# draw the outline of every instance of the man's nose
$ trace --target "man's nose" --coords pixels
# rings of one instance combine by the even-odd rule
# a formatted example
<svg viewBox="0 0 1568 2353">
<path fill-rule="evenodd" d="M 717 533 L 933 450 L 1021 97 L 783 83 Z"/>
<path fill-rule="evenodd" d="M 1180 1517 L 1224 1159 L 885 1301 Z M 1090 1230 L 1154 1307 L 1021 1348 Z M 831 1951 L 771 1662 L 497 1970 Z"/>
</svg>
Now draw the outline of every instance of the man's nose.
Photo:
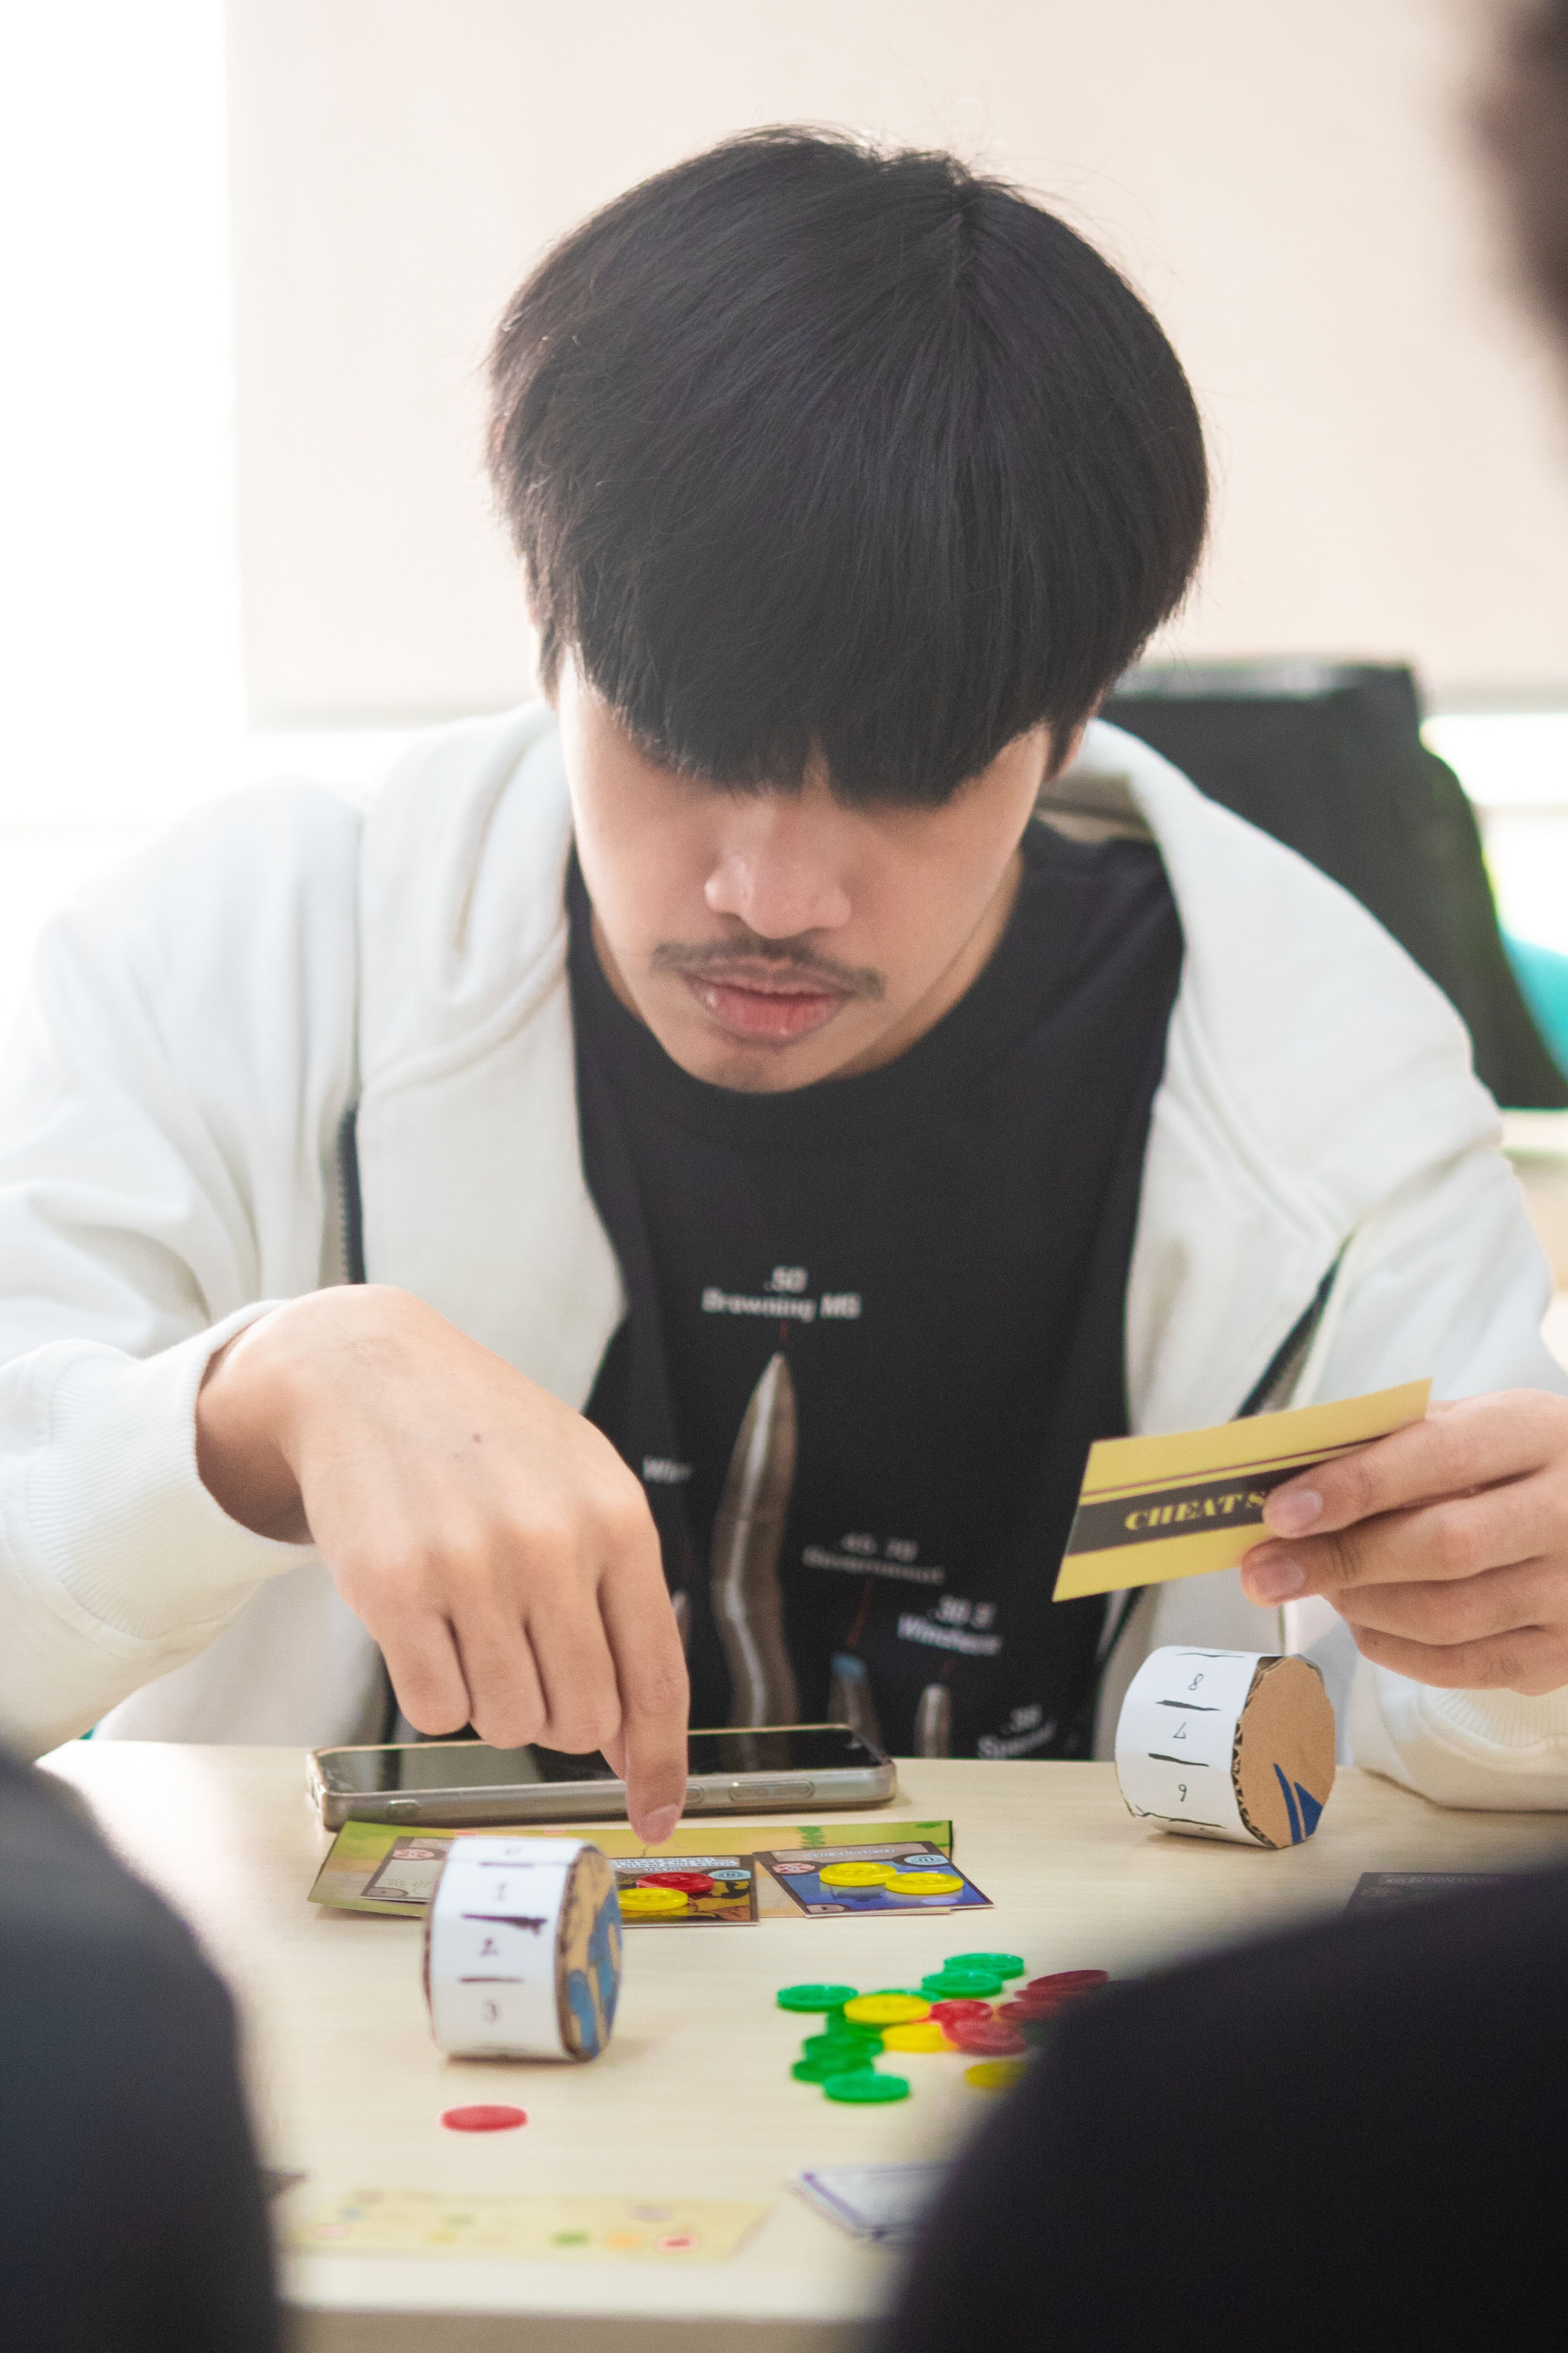
<svg viewBox="0 0 1568 2353">
<path fill-rule="evenodd" d="M 844 926 L 853 912 L 841 857 L 835 857 L 831 825 L 823 825 L 821 813 L 789 805 L 780 798 L 750 806 L 727 828 L 705 885 L 705 901 L 713 913 L 737 918 L 760 937 L 777 940 Z"/>
</svg>

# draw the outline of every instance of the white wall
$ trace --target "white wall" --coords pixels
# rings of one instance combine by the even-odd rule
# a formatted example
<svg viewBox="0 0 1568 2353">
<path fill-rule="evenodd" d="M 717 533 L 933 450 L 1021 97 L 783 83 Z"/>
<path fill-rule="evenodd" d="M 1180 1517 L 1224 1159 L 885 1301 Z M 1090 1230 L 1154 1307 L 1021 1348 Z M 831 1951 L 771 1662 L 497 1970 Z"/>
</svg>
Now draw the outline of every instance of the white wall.
<svg viewBox="0 0 1568 2353">
<path fill-rule="evenodd" d="M 1334 651 L 1415 658 L 1436 701 L 1568 702 L 1568 434 L 1550 358 L 1510 291 L 1464 111 L 1479 47 L 1475 0 L 231 0 L 229 10 L 244 640 L 252 713 L 269 723 L 391 720 L 504 703 L 523 687 L 517 596 L 478 476 L 479 361 L 504 295 L 543 246 L 588 208 L 641 175 L 740 125 L 816 118 L 959 151 L 1022 179 L 1098 238 L 1149 295 L 1186 361 L 1209 422 L 1220 482 L 1219 520 L 1205 585 L 1176 640 L 1194 652 Z"/>
<path fill-rule="evenodd" d="M 0 386 L 0 825 L 114 827 L 167 812 L 214 788 L 214 747 L 238 732 L 242 711 L 232 505 L 229 294 L 222 17 L 216 0 L 168 0 L 140 9 L 118 0 L 60 0 L 7 10 L 0 58 L 0 220 L 5 252 Z"/>
</svg>

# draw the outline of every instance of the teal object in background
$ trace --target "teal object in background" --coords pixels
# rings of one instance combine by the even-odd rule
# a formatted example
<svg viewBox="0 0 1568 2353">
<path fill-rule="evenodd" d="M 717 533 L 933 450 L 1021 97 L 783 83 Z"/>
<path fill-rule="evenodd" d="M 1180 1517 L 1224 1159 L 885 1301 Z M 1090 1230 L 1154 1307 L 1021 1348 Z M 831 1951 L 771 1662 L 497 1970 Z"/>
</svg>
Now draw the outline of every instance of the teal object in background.
<svg viewBox="0 0 1568 2353">
<path fill-rule="evenodd" d="M 1568 1075 L 1568 955 L 1504 933 L 1503 941 L 1508 959 L 1537 1027 L 1560 1070 Z"/>
</svg>

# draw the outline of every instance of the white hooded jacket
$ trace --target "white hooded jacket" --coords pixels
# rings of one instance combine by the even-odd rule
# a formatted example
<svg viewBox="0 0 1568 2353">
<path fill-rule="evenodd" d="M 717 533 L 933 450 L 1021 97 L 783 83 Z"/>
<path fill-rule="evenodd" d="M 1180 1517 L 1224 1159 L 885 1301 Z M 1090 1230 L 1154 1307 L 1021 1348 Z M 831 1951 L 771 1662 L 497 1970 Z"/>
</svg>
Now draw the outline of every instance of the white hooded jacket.
<svg viewBox="0 0 1568 2353">
<path fill-rule="evenodd" d="M 625 1303 L 615 1258 L 586 1189 L 579 1154 L 563 896 L 571 818 L 553 716 L 538 704 L 418 738 L 368 807 L 310 784 L 276 785 L 216 803 L 55 918 L 40 941 L 31 994 L 0 1082 L 0 1734 L 34 1754 L 92 1724 L 121 1736 L 315 1744 L 375 1736 L 384 1690 L 378 1655 L 311 1550 L 261 1539 L 227 1518 L 196 1477 L 193 1400 L 214 1348 L 268 1305 L 346 1277 L 336 1144 L 342 1114 L 356 1102 L 365 1265 L 372 1279 L 405 1286 L 574 1408 L 583 1405 Z M 1145 1432 L 1210 1424 L 1236 1415 L 1332 1271 L 1309 1349 L 1273 1403 L 1309 1403 L 1431 1374 L 1440 1398 L 1517 1386 L 1568 1388 L 1538 1335 L 1551 1285 L 1459 1022 L 1437 990 L 1355 902 L 1300 859 L 1209 801 L 1141 742 L 1097 723 L 1076 766 L 1042 804 L 1116 804 L 1155 839 L 1184 929 L 1184 965 L 1150 1134 L 1125 1318 L 1130 1428 Z M 1568 1694 L 1437 1692 L 1361 1665 L 1351 1715 L 1357 1758 L 1453 1804 L 1568 1806 Z M 1153 1589 L 1137 1608 L 1106 1679 L 1113 1699 L 1147 1648 L 1164 1640 L 1277 1649 L 1278 1615 L 1248 1605 L 1233 1573 Z"/>
</svg>

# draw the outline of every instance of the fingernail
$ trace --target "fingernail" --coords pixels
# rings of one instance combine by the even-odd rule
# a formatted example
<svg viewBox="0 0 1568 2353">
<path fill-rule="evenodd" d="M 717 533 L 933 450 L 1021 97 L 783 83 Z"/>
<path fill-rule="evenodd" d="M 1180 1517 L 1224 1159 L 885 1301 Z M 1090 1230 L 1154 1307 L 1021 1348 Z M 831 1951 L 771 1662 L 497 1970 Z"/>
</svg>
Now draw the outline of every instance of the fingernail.
<svg viewBox="0 0 1568 2353">
<path fill-rule="evenodd" d="M 1306 1582 L 1306 1574 L 1299 1563 L 1288 1556 L 1279 1556 L 1243 1570 L 1243 1582 L 1249 1597 L 1255 1603 L 1264 1604 L 1282 1601 L 1299 1592 Z"/>
<path fill-rule="evenodd" d="M 1266 1525 L 1275 1533 L 1287 1537 L 1304 1534 L 1321 1515 L 1323 1507 L 1321 1494 L 1310 1489 L 1291 1488 L 1272 1495 L 1265 1506 L 1263 1514 Z"/>
<path fill-rule="evenodd" d="M 658 1809 L 645 1818 L 642 1827 L 642 1834 L 645 1843 L 651 1845 L 661 1843 L 672 1834 L 679 1820 L 680 1810 L 678 1806 L 669 1805 Z"/>
</svg>

